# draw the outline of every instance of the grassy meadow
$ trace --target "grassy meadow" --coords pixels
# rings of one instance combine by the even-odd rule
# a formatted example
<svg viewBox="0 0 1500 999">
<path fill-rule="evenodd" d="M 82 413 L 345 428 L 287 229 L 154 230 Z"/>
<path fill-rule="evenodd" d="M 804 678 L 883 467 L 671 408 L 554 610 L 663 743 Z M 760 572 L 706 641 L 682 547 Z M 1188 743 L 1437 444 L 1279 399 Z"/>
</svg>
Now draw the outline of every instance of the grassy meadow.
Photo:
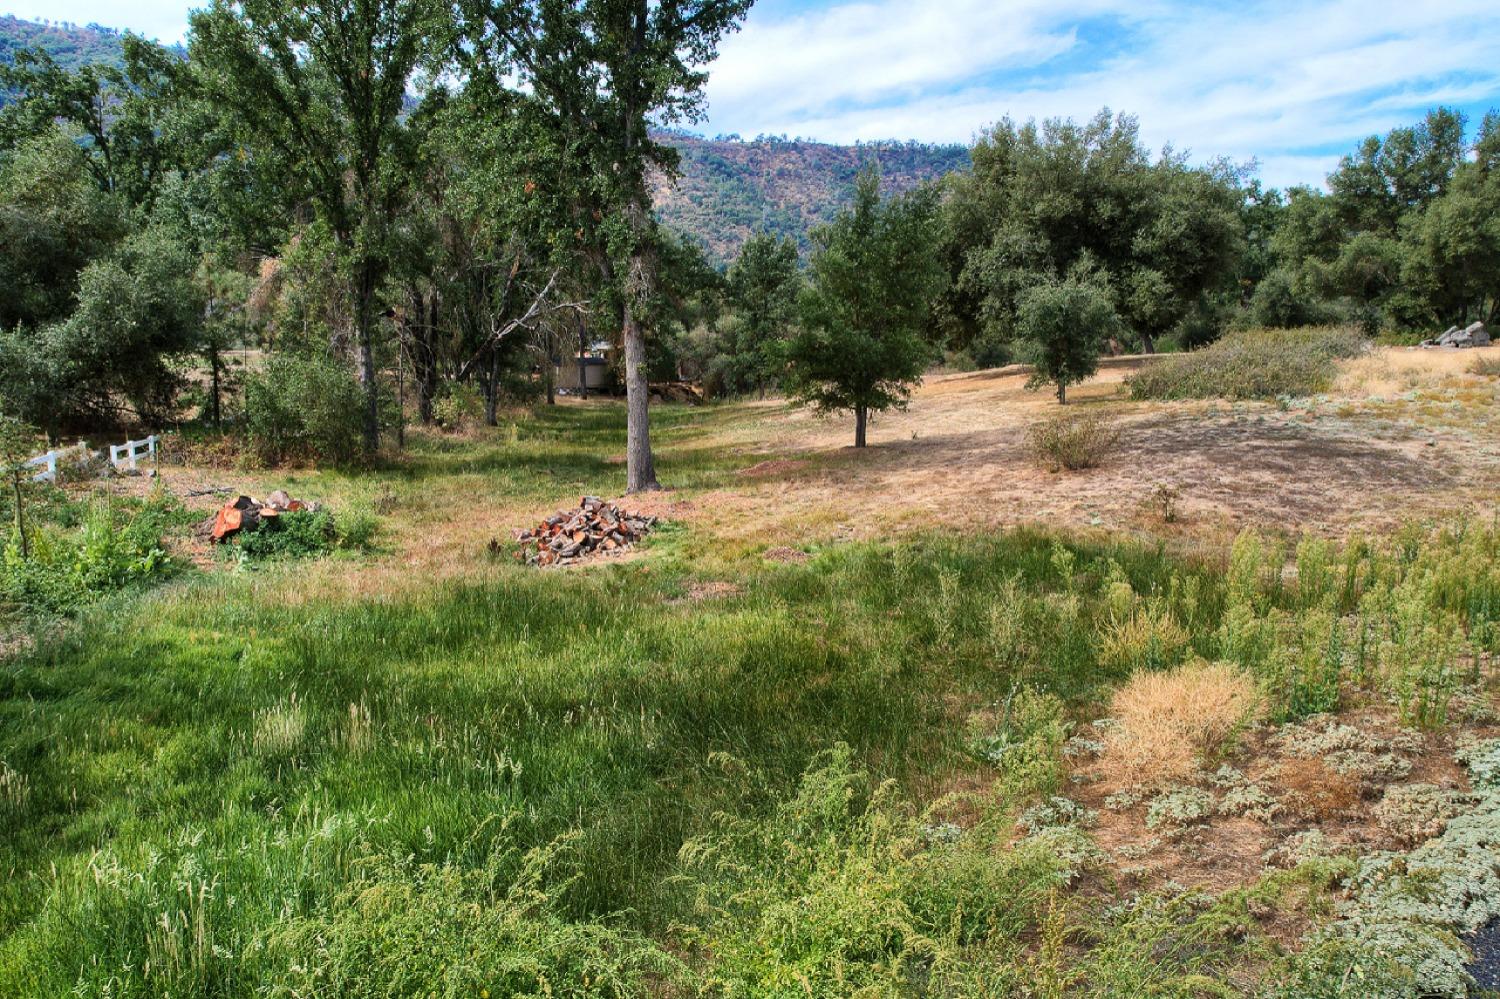
<svg viewBox="0 0 1500 999">
<path fill-rule="evenodd" d="M 1210 779 L 1216 766 L 1244 766 L 1261 733 L 1373 705 L 1450 757 L 1459 731 L 1488 738 L 1494 709 L 1488 658 L 1500 649 L 1500 534 L 1492 524 L 1338 542 L 1245 532 L 1231 551 L 1097 532 L 949 530 L 806 544 L 806 560 L 765 560 L 766 541 L 670 520 L 635 556 L 568 571 L 527 570 L 485 543 L 586 492 L 614 496 L 622 486 L 623 411 L 604 405 L 544 408 L 494 432 L 414 438 L 407 456 L 370 471 L 202 472 L 255 489 L 281 483 L 366 526 L 322 559 L 185 566 L 157 586 L 125 585 L 62 620 L 39 619 L 0 669 L 0 996 L 1028 996 L 1421 995 L 1407 946 L 1466 988 L 1459 936 L 1486 920 L 1488 903 L 1455 907 L 1369 872 L 1345 844 L 1204 886 L 1142 875 L 1104 844 L 1085 800 L 1104 786 L 1085 761 L 1127 745 L 1143 759 L 1178 747 L 1176 730 L 1110 732 L 1117 691 L 1134 676 L 1191 672 L 1199 661 L 1228 662 L 1257 705 L 1188 751 L 1185 771 L 1160 784 L 1132 776 L 1120 814 L 1140 816 L 1175 850 L 1217 826 L 1189 808 L 1246 795 Z M 663 408 L 655 424 L 672 503 L 732 488 L 745 458 L 719 440 L 725 430 L 754 435 L 763 407 Z M 1429 862 L 1442 878 L 1492 861 L 1500 750 L 1465 741 L 1479 831 Z M 1378 880 L 1390 903 L 1350 929 L 1342 912 Z M 1279 843 L 1319 828 L 1266 807 Z M 167 545 L 190 516 L 166 518 Z M 1347 991 L 1354 966 L 1366 992 Z"/>
</svg>

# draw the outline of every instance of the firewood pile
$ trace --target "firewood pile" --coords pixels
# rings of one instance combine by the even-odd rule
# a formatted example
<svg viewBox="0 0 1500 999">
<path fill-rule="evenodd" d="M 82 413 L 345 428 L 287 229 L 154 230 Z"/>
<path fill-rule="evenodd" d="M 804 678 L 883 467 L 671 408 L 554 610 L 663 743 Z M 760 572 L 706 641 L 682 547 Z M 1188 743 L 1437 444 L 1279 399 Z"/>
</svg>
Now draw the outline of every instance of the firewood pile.
<svg viewBox="0 0 1500 999">
<path fill-rule="evenodd" d="M 575 563 L 597 553 L 619 552 L 628 549 L 650 531 L 657 521 L 656 517 L 631 514 L 597 497 L 584 496 L 577 508 L 556 513 L 543 519 L 533 529 L 516 531 L 515 539 L 521 544 L 515 558 L 530 565 L 545 566 Z"/>
<path fill-rule="evenodd" d="M 316 511 L 319 505 L 294 499 L 282 490 L 275 490 L 263 502 L 242 494 L 224 505 L 212 515 L 197 525 L 196 532 L 198 537 L 221 544 L 238 532 L 253 532 L 284 514 L 303 511 Z"/>
</svg>

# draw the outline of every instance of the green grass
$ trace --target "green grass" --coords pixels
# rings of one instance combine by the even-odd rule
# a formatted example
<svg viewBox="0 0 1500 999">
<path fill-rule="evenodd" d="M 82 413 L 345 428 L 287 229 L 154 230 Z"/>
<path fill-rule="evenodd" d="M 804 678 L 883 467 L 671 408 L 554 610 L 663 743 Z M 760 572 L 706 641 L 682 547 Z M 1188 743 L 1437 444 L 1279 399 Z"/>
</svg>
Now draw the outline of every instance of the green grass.
<svg viewBox="0 0 1500 999">
<path fill-rule="evenodd" d="M 204 956 L 189 980 L 248 995 L 230 971 L 283 914 L 312 915 L 330 906 L 368 855 L 479 868 L 499 849 L 529 849 L 570 833 L 577 876 L 558 904 L 576 919 L 629 910 L 628 923 L 658 932 L 683 914 L 683 901 L 667 882 L 680 844 L 725 802 L 706 775 L 711 753 L 743 757 L 785 785 L 821 750 L 845 742 L 882 777 L 939 774 L 973 767 L 949 698 L 982 704 L 1000 699 L 1021 677 L 1083 702 L 1112 678 L 1094 669 L 1090 619 L 1034 604 L 1037 632 L 1050 638 L 1034 663 L 998 662 L 987 618 L 976 612 L 1015 578 L 1040 591 L 1058 584 L 1049 540 L 1021 533 L 975 545 L 862 546 L 836 550 L 807 565 L 757 571 L 739 598 L 700 606 L 666 604 L 684 580 L 631 564 L 569 575 L 509 570 L 493 585 L 447 584 L 408 599 L 277 605 L 278 575 L 202 579 L 84 616 L 65 639 L 6 665 L 0 676 L 0 757 L 28 779 L 26 800 L 1 815 L 0 866 L 14 873 L 0 897 L 0 991 L 66 989 L 93 954 L 103 975 L 145 959 L 140 939 L 152 915 L 109 894 L 91 872 L 99 853 L 148 885 L 189 869 L 211 887 L 211 937 L 231 957 Z M 1160 578 L 1169 568 L 1150 553 L 1126 555 L 1144 580 Z M 912 601 L 913 593 L 947 594 L 938 601 Z"/>
<path fill-rule="evenodd" d="M 1067 792 L 1059 752 L 1073 719 L 1092 716 L 1126 675 L 1196 655 L 1239 660 L 1294 714 L 1312 690 L 1388 682 L 1420 712 L 1441 713 L 1452 679 L 1422 666 L 1460 635 L 1489 650 L 1500 640 L 1496 531 L 1340 550 L 1310 542 L 1297 551 L 1299 586 L 1283 582 L 1284 550 L 1247 535 L 1224 564 L 1188 563 L 1142 543 L 1066 540 L 1035 531 L 825 546 L 805 565 L 767 565 L 750 553 L 696 561 L 690 528 L 658 534 L 643 559 L 563 573 L 494 565 L 479 575 L 358 595 L 312 591 L 299 564 L 267 562 L 261 572 L 188 575 L 151 592 L 108 595 L 37 645 L 0 663 L 0 991 L 0 995 L 220 996 L 805 995 L 1000 996 L 1041 983 L 1055 995 L 1191 994 L 1267 946 L 1246 911 L 1290 890 L 1286 875 L 1222 899 L 1154 897 L 1110 909 L 1070 895 L 1070 884 L 1096 862 L 1086 834 L 1069 826 L 1039 829 L 1012 850 L 1013 816 L 1040 796 Z M 489 495 L 524 504 L 619 487 L 617 410 L 546 410 L 481 443 L 432 437 L 383 470 L 299 474 L 295 492 L 337 496 L 352 509 L 389 492 L 401 516 L 436 516 L 443 501 Z M 663 478 L 700 489 L 722 484 L 745 459 L 711 445 L 710 426 L 742 416 L 729 408 L 668 412 L 661 425 Z M 1324 668 L 1334 617 L 1347 623 L 1361 676 Z M 739 592 L 702 603 L 682 598 L 704 578 L 733 578 Z M 944 794 L 979 787 L 960 826 Z M 1326 891 L 1336 874 L 1302 871 L 1299 890 Z M 360 555 L 329 570 L 361 572 Z"/>
</svg>

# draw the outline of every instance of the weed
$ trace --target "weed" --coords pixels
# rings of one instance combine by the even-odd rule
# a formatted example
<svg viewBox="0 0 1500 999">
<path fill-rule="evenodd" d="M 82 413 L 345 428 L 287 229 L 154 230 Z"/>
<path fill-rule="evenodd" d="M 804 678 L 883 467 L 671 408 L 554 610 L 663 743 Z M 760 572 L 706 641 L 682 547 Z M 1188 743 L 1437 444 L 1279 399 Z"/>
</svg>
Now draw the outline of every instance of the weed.
<svg viewBox="0 0 1500 999">
<path fill-rule="evenodd" d="M 1361 782 L 1358 777 L 1332 768 L 1320 759 L 1297 759 L 1286 760 L 1278 768 L 1277 781 L 1283 790 L 1282 805 L 1310 821 L 1320 823 L 1346 814 L 1360 803 L 1362 796 Z"/>
<path fill-rule="evenodd" d="M 1214 797 L 1206 791 L 1195 787 L 1179 787 L 1160 794 L 1149 803 L 1145 817 L 1145 824 L 1148 829 L 1176 831 L 1205 822 L 1214 814 L 1216 807 Z"/>
<path fill-rule="evenodd" d="M 305 558 L 321 556 L 333 550 L 339 538 L 332 517 L 326 510 L 290 512 L 264 522 L 257 531 L 236 533 L 233 542 L 234 546 L 243 557 L 255 561 Z"/>
<path fill-rule="evenodd" d="M 1500 356 L 1493 354 L 1487 353 L 1476 357 L 1468 369 L 1471 374 L 1487 377 L 1500 377 Z"/>
<path fill-rule="evenodd" d="M 1414 844 L 1439 835 L 1449 822 L 1460 810 L 1460 797 L 1454 792 L 1428 783 L 1390 786 L 1372 812 L 1378 825 L 1391 832 L 1408 845 Z"/>
<path fill-rule="evenodd" d="M 13 535 L 0 558 L 0 595 L 23 610 L 59 613 L 71 611 L 108 593 L 166 579 L 179 569 L 161 546 L 162 528 L 175 517 L 178 508 L 162 500 L 137 506 L 99 499 L 88 506 L 76 531 L 47 526 L 29 532 L 25 551 Z"/>
<path fill-rule="evenodd" d="M 1118 785 L 1161 787 L 1186 778 L 1206 759 L 1221 751 L 1229 739 L 1252 717 L 1257 703 L 1253 682 L 1241 671 L 1229 664 L 1196 662 L 1164 673 L 1138 673 L 1115 693 L 1110 711 L 1120 724 L 1105 733 L 1101 771 Z"/>
<path fill-rule="evenodd" d="M 1181 491 L 1175 486 L 1168 483 L 1157 483 L 1150 495 L 1150 505 L 1155 511 L 1159 519 L 1166 524 L 1176 523 L 1179 519 L 1179 503 L 1181 499 Z"/>
</svg>

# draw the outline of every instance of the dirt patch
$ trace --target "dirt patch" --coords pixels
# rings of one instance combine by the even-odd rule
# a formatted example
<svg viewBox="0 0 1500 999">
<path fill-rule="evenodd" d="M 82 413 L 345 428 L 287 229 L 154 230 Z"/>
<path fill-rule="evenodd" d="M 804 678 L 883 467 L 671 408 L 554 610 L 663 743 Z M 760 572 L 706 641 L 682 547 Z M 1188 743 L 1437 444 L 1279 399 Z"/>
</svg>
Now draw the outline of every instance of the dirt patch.
<svg viewBox="0 0 1500 999">
<path fill-rule="evenodd" d="M 668 605 L 676 605 L 688 603 L 700 603 L 708 600 L 732 597 L 743 593 L 743 587 L 729 581 L 713 580 L 711 581 L 696 581 L 690 584 L 682 597 L 668 600 Z"/>
<path fill-rule="evenodd" d="M 764 560 L 779 563 L 804 563 L 810 560 L 811 556 L 808 552 L 787 546 L 775 546 L 765 551 L 762 556 Z"/>
<path fill-rule="evenodd" d="M 1115 784 L 1097 758 L 1076 767 L 1074 799 L 1098 814 L 1090 833 L 1107 854 L 1116 877 L 1133 888 L 1156 889 L 1170 882 L 1217 892 L 1255 882 L 1268 866 L 1292 866 L 1300 849 L 1367 852 L 1408 848 L 1401 835 L 1377 822 L 1375 806 L 1389 787 L 1424 784 L 1465 793 L 1468 780 L 1454 758 L 1452 733 L 1402 730 L 1386 708 L 1369 708 L 1296 726 L 1260 726 L 1252 730 L 1214 773 L 1201 772 L 1179 787 L 1208 793 L 1213 802 L 1208 816 L 1178 824 L 1162 818 L 1171 809 L 1159 806 L 1152 817 L 1156 796 Z M 1324 744 L 1362 747 L 1354 749 L 1318 749 Z M 1309 778 L 1314 768 L 1326 779 Z"/>
<path fill-rule="evenodd" d="M 782 476 L 798 471 L 807 467 L 809 462 L 803 459 L 782 459 L 763 461 L 740 470 L 739 475 L 750 478 Z"/>
</svg>

